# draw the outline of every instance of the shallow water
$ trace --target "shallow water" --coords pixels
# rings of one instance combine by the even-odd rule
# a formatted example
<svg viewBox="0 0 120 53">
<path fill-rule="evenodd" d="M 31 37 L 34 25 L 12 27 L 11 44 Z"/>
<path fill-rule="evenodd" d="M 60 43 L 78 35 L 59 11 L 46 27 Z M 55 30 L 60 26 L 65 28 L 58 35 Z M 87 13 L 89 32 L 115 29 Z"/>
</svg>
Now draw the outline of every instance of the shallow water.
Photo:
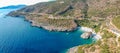
<svg viewBox="0 0 120 53">
<path fill-rule="evenodd" d="M 11 17 L 5 16 L 5 15 L 14 10 L 17 10 L 15 9 L 0 9 L 0 53 L 61 53 L 61 52 L 66 50 L 67 49 L 71 48 L 71 47 L 79 45 L 88 44 L 92 42 L 92 39 L 85 40 L 81 38 L 80 39 L 80 35 L 84 32 L 80 30 L 77 30 L 73 32 L 50 32 L 41 28 L 33 27 L 32 27 L 30 23 L 26 21 L 24 21 L 24 18 L 20 17 L 22 18 L 18 17 Z"/>
</svg>

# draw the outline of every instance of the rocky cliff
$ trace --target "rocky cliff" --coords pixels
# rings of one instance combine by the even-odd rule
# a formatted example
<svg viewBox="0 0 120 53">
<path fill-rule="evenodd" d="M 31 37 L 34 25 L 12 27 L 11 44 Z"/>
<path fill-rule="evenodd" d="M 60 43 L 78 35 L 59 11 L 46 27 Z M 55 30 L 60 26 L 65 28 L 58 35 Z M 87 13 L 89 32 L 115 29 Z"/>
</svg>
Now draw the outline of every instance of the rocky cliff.
<svg viewBox="0 0 120 53">
<path fill-rule="evenodd" d="M 87 22 L 86 18 L 95 18 L 94 20 L 97 20 L 101 18 L 106 18 L 107 16 L 114 15 L 119 15 L 120 13 L 120 0 L 55 0 L 57 1 L 44 2 L 35 4 L 35 5 L 28 6 L 19 10 L 15 11 L 12 12 L 7 15 L 12 16 L 17 16 L 24 15 L 26 18 L 27 19 L 30 21 L 33 21 L 31 22 L 35 24 L 32 25 L 42 27 L 47 29 L 49 30 L 51 28 L 51 30 L 56 30 L 58 29 L 59 31 L 63 28 L 62 32 L 63 31 L 64 31 L 69 30 L 67 31 L 71 31 L 75 29 L 76 29 L 77 25 L 79 26 L 85 23 L 82 22 L 81 23 L 81 19 L 85 19 L 85 21 L 86 19 L 85 24 Z M 43 19 L 38 19 L 40 18 L 45 18 Z M 45 25 L 43 25 L 39 24 L 41 23 Z M 39 20 L 44 20 L 44 22 L 42 21 Z M 44 19 L 49 18 L 46 20 Z M 44 26 L 48 25 L 47 26 L 47 27 Z M 52 29 L 54 28 L 55 28 L 57 29 Z M 49 20 L 50 22 L 47 21 Z M 91 19 L 87 19 L 89 20 Z M 50 27 L 52 26 L 52 28 Z M 60 21 L 57 21 L 58 20 Z M 69 28 L 71 29 L 68 29 Z M 64 29 L 65 29 L 67 30 L 65 30 Z"/>
</svg>

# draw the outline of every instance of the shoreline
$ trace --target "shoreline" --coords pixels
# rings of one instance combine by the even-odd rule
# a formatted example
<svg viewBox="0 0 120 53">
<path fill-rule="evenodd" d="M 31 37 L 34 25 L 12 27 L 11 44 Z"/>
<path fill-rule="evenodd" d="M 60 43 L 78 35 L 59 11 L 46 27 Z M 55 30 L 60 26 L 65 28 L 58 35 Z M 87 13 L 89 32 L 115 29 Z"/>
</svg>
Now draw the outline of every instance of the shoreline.
<svg viewBox="0 0 120 53">
<path fill-rule="evenodd" d="M 102 37 L 98 34 L 91 28 L 85 27 L 78 27 L 80 31 L 81 30 L 85 32 L 92 32 L 93 38 L 93 39 L 98 40 L 100 40 Z"/>
<path fill-rule="evenodd" d="M 74 47 L 73 47 L 67 50 L 65 53 L 75 53 L 78 49 L 78 47 L 76 46 Z"/>
<path fill-rule="evenodd" d="M 102 38 L 99 34 L 95 33 L 95 32 L 92 28 L 84 27 L 78 27 L 78 31 L 79 30 L 86 32 L 92 32 L 93 38 L 96 42 L 97 41 L 101 39 Z M 77 51 L 78 47 L 79 46 L 75 46 L 75 47 L 70 48 L 65 52 L 68 53 L 75 53 Z"/>
</svg>

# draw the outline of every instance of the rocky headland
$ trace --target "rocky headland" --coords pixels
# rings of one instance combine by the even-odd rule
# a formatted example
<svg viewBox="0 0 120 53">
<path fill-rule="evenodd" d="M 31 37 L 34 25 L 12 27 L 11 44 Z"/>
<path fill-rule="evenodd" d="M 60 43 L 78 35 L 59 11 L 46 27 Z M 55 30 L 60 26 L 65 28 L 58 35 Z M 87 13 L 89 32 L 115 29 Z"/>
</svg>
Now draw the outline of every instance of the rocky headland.
<svg viewBox="0 0 120 53">
<path fill-rule="evenodd" d="M 95 44 L 80 46 L 76 46 L 74 50 L 74 47 L 73 49 L 71 48 L 68 53 L 72 52 L 73 53 L 104 53 L 104 52 L 109 53 L 120 53 L 119 49 L 120 47 L 116 45 L 116 40 L 118 44 L 119 43 L 118 40 L 114 39 L 117 37 L 114 34 L 108 31 L 109 28 L 112 29 L 114 28 L 108 27 L 109 26 L 109 22 L 107 17 L 112 16 L 115 16 L 120 15 L 120 0 L 55 0 L 57 1 L 46 2 L 38 3 L 34 5 L 28 6 L 16 11 L 14 11 L 8 14 L 10 16 L 15 16 L 13 17 L 21 16 L 25 16 L 26 20 L 30 21 L 31 22 L 33 26 L 41 27 L 47 30 L 54 31 L 72 31 L 76 29 L 78 27 L 80 27 L 80 30 L 84 30 L 83 31 L 92 33 L 94 39 L 100 40 Z M 90 36 L 89 33 L 88 34 L 86 37 L 88 37 Z M 118 21 L 115 23 L 118 23 L 119 19 Z M 113 18 L 115 17 L 111 17 Z M 76 49 L 77 47 L 77 51 Z M 81 27 L 82 26 L 84 27 Z"/>
</svg>

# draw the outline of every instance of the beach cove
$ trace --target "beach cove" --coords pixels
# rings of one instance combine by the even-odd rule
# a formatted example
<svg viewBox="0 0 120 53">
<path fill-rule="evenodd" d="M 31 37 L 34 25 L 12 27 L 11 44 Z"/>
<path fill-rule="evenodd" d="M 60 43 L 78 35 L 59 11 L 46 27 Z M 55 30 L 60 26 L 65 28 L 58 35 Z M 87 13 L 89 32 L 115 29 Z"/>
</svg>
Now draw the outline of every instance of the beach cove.
<svg viewBox="0 0 120 53">
<path fill-rule="evenodd" d="M 1 41 L 0 46 L 1 46 L 0 50 L 0 53 L 60 53 L 72 47 L 80 45 L 88 44 L 92 43 L 93 39 L 88 39 L 86 40 L 81 38 L 80 35 L 85 32 L 80 29 L 77 30 L 72 32 L 57 32 L 53 31 L 53 32 L 48 31 L 41 28 L 31 26 L 31 23 L 30 23 L 24 20 L 26 19 L 19 17 L 9 17 L 4 15 L 6 15 L 10 12 L 14 10 L 17 10 L 15 9 L 0 9 L 0 40 L 1 38 L 0 43 Z"/>
</svg>

